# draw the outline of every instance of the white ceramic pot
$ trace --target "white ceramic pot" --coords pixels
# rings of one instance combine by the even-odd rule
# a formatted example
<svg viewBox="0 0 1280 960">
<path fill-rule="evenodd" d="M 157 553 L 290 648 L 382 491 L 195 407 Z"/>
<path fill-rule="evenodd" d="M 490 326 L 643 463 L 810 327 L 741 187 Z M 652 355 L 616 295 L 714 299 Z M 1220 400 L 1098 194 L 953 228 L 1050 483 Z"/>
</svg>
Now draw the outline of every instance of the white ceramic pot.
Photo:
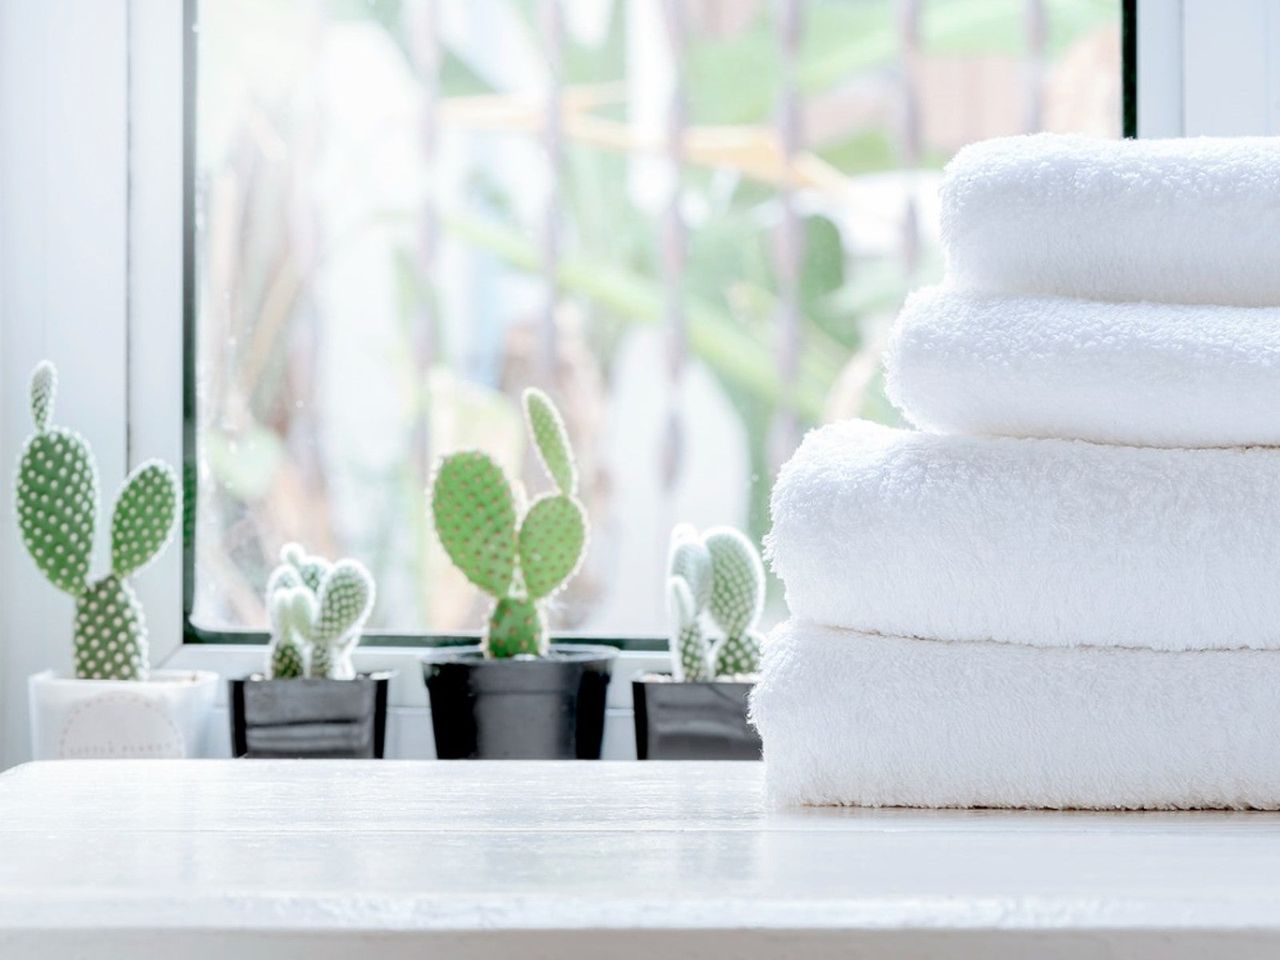
<svg viewBox="0 0 1280 960">
<path fill-rule="evenodd" d="M 219 677 L 211 671 L 157 670 L 145 681 L 84 680 L 58 676 L 49 670 L 29 677 L 29 700 L 33 759 L 176 758 L 202 756 Z"/>
</svg>

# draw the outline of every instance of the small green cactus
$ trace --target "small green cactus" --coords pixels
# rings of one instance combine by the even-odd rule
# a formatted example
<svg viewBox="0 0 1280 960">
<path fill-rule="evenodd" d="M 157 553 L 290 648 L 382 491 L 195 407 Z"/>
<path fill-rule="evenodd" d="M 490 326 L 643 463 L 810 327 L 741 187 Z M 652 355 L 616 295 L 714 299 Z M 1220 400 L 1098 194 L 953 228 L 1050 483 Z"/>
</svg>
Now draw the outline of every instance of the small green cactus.
<svg viewBox="0 0 1280 960">
<path fill-rule="evenodd" d="M 682 524 L 673 529 L 668 567 L 667 598 L 671 629 L 670 642 L 675 679 L 685 681 L 705 681 L 717 678 L 753 674 L 759 669 L 760 636 L 756 628 L 763 609 L 765 586 L 764 568 L 758 552 L 745 536 L 730 527 L 714 528 L 701 537 L 692 526 Z M 722 638 L 714 643 L 704 631 L 704 613 L 721 630 Z"/>
<path fill-rule="evenodd" d="M 352 679 L 356 676 L 351 656 L 374 602 L 375 588 L 371 573 L 357 561 L 345 559 L 332 564 L 322 557 L 309 555 L 297 544 L 288 544 L 281 550 L 281 562 L 268 579 L 266 601 L 273 636 L 267 652 L 267 676 L 276 679 L 311 677 L 334 679 Z"/>
<path fill-rule="evenodd" d="M 548 645 L 544 604 L 577 572 L 586 550 L 589 533 L 585 509 L 577 497 L 578 474 L 563 421 L 549 398 L 539 390 L 527 389 L 522 397 L 526 421 L 540 461 L 558 491 L 538 496 L 521 515 L 519 498 L 501 468 L 486 453 L 464 450 L 441 459 L 430 492 L 436 532 L 451 561 L 472 583 L 495 598 L 483 644 L 486 655 L 494 658 L 545 654 Z"/>
<path fill-rule="evenodd" d="M 114 507 L 111 526 L 111 572 L 91 582 L 87 574 L 98 514 L 98 471 L 88 443 L 75 432 L 51 425 L 56 401 L 57 376 L 54 366 L 45 360 L 34 369 L 30 387 L 30 405 L 36 432 L 27 442 L 19 464 L 16 488 L 16 504 L 21 536 L 33 561 L 52 584 L 75 599 L 74 642 L 76 676 L 83 679 L 145 680 L 149 674 L 147 632 L 142 608 L 127 579 L 155 558 L 171 538 L 178 507 L 177 483 L 172 469 L 157 460 L 140 464 L 127 478 Z"/>
</svg>

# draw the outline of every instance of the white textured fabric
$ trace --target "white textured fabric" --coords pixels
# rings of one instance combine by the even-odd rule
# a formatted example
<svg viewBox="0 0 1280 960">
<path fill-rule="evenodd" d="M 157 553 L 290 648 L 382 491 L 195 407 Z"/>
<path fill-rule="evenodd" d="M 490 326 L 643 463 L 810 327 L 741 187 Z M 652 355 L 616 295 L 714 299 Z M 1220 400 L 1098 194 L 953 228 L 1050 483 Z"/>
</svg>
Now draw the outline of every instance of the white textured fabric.
<svg viewBox="0 0 1280 960">
<path fill-rule="evenodd" d="M 752 716 L 762 735 L 769 797 L 778 804 L 844 804 L 878 806 L 1108 808 L 1275 808 L 1280 805 L 1280 651 L 1198 651 L 1177 653 L 1092 647 L 1049 649 L 1006 644 L 954 643 L 877 636 L 789 621 L 776 628 L 764 646 L 762 675 L 752 694 Z"/>
<path fill-rule="evenodd" d="M 898 317 L 885 361 L 889 397 L 915 425 L 933 432 L 1073 438 L 1131 445 L 1213 447 L 1280 444 L 1280 309 L 1108 302 L 1063 298 L 979 294 L 937 286 L 912 294 Z"/>
<path fill-rule="evenodd" d="M 1042 134 L 984 141 L 962 149 L 947 167 L 941 194 L 941 230 L 949 271 L 956 284 L 990 292 L 1037 293 L 1122 301 L 1135 300 L 1251 306 L 1280 305 L 1280 143 L 1280 138 L 1113 140 Z"/>
<path fill-rule="evenodd" d="M 1093 644 L 1171 649 L 1280 647 L 1280 449 L 1191 450 L 1102 446 L 1081 441 L 943 436 L 893 429 L 861 421 L 847 421 L 812 431 L 780 473 L 772 497 L 773 528 L 766 542 L 774 569 L 784 583 L 791 615 L 823 624 L 886 634 L 964 641 L 990 640 L 1046 646 Z"/>
</svg>

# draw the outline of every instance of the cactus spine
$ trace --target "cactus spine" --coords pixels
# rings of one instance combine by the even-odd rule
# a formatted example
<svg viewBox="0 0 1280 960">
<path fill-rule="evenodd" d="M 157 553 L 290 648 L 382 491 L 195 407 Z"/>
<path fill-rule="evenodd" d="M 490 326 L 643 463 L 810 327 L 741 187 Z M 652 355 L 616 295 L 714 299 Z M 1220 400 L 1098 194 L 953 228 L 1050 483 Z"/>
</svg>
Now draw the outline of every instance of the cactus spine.
<svg viewBox="0 0 1280 960">
<path fill-rule="evenodd" d="M 759 666 L 760 638 L 757 627 L 763 608 L 765 588 L 764 568 L 757 550 L 743 534 L 729 527 L 714 528 L 701 537 L 691 525 L 680 525 L 673 530 L 668 568 L 667 594 L 673 674 L 677 680 L 698 681 L 756 673 Z M 723 635 L 715 642 L 706 634 L 704 621 L 709 618 Z"/>
<path fill-rule="evenodd" d="M 549 398 L 539 390 L 527 389 L 522 397 L 525 420 L 541 463 L 556 489 L 535 499 L 522 514 L 512 483 L 490 457 L 479 451 L 462 451 L 441 459 L 430 491 L 435 531 L 452 562 L 472 583 L 495 598 L 482 646 L 487 656 L 498 658 L 520 655 L 542 655 L 548 650 L 544 605 L 577 571 L 587 546 L 588 527 L 585 509 L 577 497 L 578 473 L 563 421 Z"/>
<path fill-rule="evenodd" d="M 174 472 L 160 461 L 148 461 L 135 468 L 126 479 L 113 510 L 111 526 L 111 572 L 96 580 L 88 580 L 88 567 L 97 523 L 98 481 L 96 464 L 86 440 L 75 432 L 52 425 L 57 385 L 56 369 L 47 360 L 36 367 L 30 380 L 30 406 L 36 430 L 24 447 L 17 474 L 16 503 L 20 532 L 31 558 L 49 581 L 75 599 L 74 644 L 76 676 L 83 679 L 146 680 L 149 674 L 147 631 L 141 606 L 127 579 L 156 557 L 171 538 L 179 500 Z"/>
<path fill-rule="evenodd" d="M 366 568 L 355 560 L 345 559 L 332 564 L 321 556 L 308 555 L 298 544 L 288 544 L 281 550 L 281 563 L 270 576 L 266 590 L 266 602 L 272 633 L 267 655 L 267 676 L 276 679 L 307 677 L 334 679 L 352 679 L 356 676 L 351 655 L 374 603 L 375 589 L 373 578 Z"/>
</svg>

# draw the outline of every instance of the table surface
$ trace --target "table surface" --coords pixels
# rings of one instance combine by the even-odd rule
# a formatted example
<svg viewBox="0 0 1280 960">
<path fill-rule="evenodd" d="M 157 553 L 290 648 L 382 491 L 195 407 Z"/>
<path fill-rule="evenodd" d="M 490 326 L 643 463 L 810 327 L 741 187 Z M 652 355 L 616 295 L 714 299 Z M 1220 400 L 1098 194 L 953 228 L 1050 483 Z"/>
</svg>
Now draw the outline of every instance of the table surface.
<svg viewBox="0 0 1280 960">
<path fill-rule="evenodd" d="M 1234 956 L 1280 956 L 1280 816 L 1260 813 L 1060 813 L 766 808 L 759 763 L 540 763 L 306 761 L 66 761 L 22 766 L 0 776 L 0 957 L 139 957 L 163 946 L 187 957 L 288 958 L 369 957 L 497 957 L 686 957 L 861 956 L 1014 957 L 1052 947 L 1052 956 L 1196 956 L 1230 947 Z"/>
</svg>

